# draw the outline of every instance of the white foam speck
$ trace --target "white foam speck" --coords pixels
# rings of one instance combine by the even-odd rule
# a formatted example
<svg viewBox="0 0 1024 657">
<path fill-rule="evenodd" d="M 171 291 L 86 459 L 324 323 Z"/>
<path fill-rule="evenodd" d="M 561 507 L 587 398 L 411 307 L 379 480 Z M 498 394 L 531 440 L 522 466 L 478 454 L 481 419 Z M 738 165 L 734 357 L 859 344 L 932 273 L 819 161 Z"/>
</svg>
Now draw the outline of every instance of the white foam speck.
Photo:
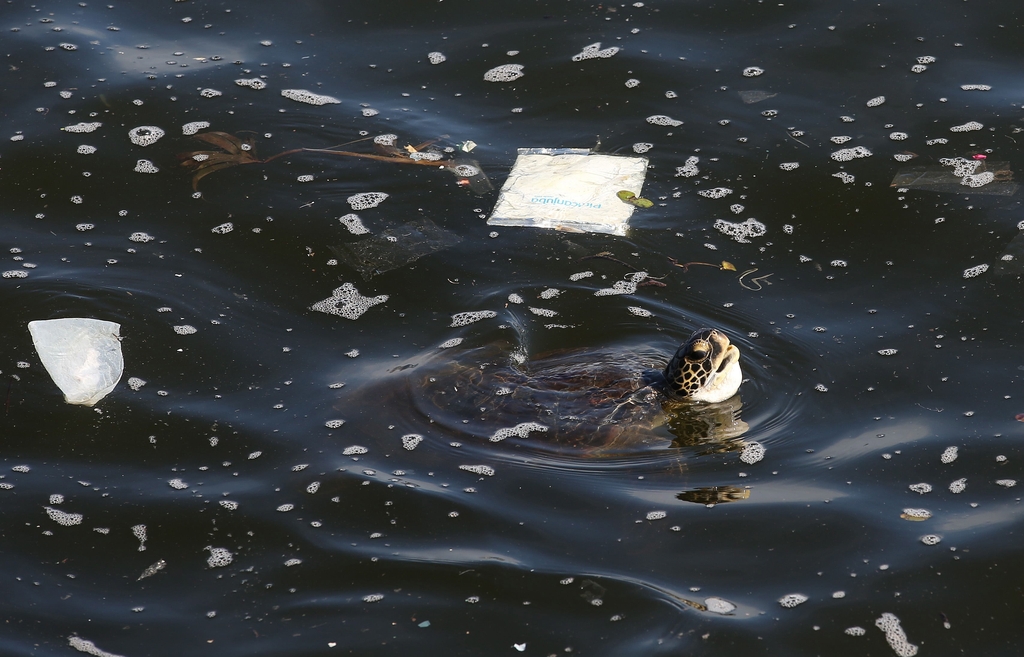
<svg viewBox="0 0 1024 657">
<path fill-rule="evenodd" d="M 484 73 L 483 78 L 485 81 L 498 83 L 499 82 L 511 82 L 524 76 L 523 72 L 524 66 L 520 64 L 506 64 L 490 69 Z"/>
<path fill-rule="evenodd" d="M 281 91 L 281 96 L 295 101 L 318 106 L 328 104 L 337 104 L 342 102 L 336 98 L 329 96 L 317 94 L 306 90 L 294 89 L 285 89 Z"/>
<path fill-rule="evenodd" d="M 522 438 L 526 438 L 530 432 L 548 432 L 548 427 L 542 424 L 535 422 L 526 422 L 515 425 L 515 427 L 498 429 L 489 439 L 492 442 L 498 442 L 514 436 Z"/>
<path fill-rule="evenodd" d="M 165 131 L 156 126 L 139 126 L 130 130 L 128 134 L 130 140 L 133 144 L 144 147 L 153 144 L 165 135 Z"/>
<path fill-rule="evenodd" d="M 782 596 L 777 602 L 784 608 L 793 608 L 807 601 L 809 599 L 806 595 L 799 593 L 793 593 Z"/>
<path fill-rule="evenodd" d="M 476 311 L 459 313 L 452 315 L 452 322 L 449 327 L 461 327 L 484 319 L 496 317 L 497 313 L 495 311 L 485 310 L 483 311 Z"/>
<path fill-rule="evenodd" d="M 332 297 L 323 300 L 310 307 L 311 310 L 340 316 L 352 320 L 357 319 L 371 307 L 386 302 L 390 295 L 380 295 L 373 297 L 363 297 L 351 283 L 345 283 L 333 291 Z"/>
</svg>

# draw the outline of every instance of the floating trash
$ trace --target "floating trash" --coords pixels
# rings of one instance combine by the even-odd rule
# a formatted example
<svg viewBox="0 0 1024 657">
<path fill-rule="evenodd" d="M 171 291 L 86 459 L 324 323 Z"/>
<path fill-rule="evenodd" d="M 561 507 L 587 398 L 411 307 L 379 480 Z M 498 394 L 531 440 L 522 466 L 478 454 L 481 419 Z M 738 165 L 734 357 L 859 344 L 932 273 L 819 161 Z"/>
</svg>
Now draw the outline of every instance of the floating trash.
<svg viewBox="0 0 1024 657">
<path fill-rule="evenodd" d="M 408 264 L 437 251 L 459 244 L 463 240 L 459 236 L 438 226 L 426 218 L 415 220 L 397 227 L 388 229 L 375 236 L 350 243 L 329 246 L 341 262 L 354 269 L 366 280 Z M 368 232 L 356 214 L 348 214 L 338 220 L 353 233 L 361 228 L 364 232 Z"/>
<path fill-rule="evenodd" d="M 33 343 L 47 372 L 63 393 L 66 403 L 91 406 L 111 392 L 120 380 L 123 369 L 123 360 L 119 332 L 120 324 L 102 320 L 83 318 L 65 318 L 50 320 L 37 320 L 27 324 Z"/>
<path fill-rule="evenodd" d="M 640 196 L 649 160 L 642 157 L 597 154 L 587 149 L 519 148 L 517 159 L 501 191 L 496 205 L 487 223 L 492 225 L 552 228 L 573 232 L 596 232 L 625 236 L 628 221 L 634 211 L 634 205 L 622 202 L 618 194 L 622 190 Z"/>
</svg>

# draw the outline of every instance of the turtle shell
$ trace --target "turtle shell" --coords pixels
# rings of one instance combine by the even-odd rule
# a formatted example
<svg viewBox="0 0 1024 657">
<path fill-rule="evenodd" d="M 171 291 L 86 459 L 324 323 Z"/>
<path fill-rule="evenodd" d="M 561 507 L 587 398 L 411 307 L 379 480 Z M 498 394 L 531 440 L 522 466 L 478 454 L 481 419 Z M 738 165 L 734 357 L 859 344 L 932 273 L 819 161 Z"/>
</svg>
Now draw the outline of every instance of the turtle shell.
<svg viewBox="0 0 1024 657">
<path fill-rule="evenodd" d="M 740 401 L 738 396 L 719 404 L 700 404 L 677 400 L 665 394 L 664 354 L 652 349 L 581 349 L 550 352 L 527 359 L 523 351 L 505 343 L 457 351 L 444 351 L 411 370 L 410 390 L 418 409 L 434 422 L 461 434 L 495 442 L 526 443 L 587 456 L 706 443 L 718 445 L 718 449 L 733 449 L 743 444 L 735 439 L 748 428 L 738 417 Z"/>
</svg>

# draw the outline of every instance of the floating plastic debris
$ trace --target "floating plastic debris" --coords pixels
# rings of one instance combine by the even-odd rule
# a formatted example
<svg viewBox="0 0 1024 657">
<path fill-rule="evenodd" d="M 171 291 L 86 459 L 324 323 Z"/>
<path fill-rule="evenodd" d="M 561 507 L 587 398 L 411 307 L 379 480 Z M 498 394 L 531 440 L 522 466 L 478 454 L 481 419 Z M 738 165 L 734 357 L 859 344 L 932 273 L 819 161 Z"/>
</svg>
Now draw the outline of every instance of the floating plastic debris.
<svg viewBox="0 0 1024 657">
<path fill-rule="evenodd" d="M 323 300 L 310 307 L 311 310 L 340 316 L 352 320 L 357 319 L 371 307 L 386 302 L 390 295 L 380 295 L 373 297 L 363 297 L 351 283 L 345 283 L 333 291 L 332 297 Z"/>
<path fill-rule="evenodd" d="M 745 104 L 754 104 L 778 96 L 778 93 L 776 93 L 760 90 L 749 90 L 737 92 L 741 101 Z"/>
<path fill-rule="evenodd" d="M 51 320 L 37 320 L 28 324 L 33 343 L 47 372 L 63 393 L 67 403 L 91 406 L 111 392 L 120 380 L 123 370 L 123 360 L 119 334 L 120 324 L 101 320 L 84 318 L 64 318 Z"/>
<path fill-rule="evenodd" d="M 167 564 L 166 561 L 161 559 L 155 563 L 146 568 L 142 573 L 137 579 L 137 581 L 154 575 L 165 568 Z"/>
<path fill-rule="evenodd" d="M 492 476 L 496 473 L 492 467 L 484 465 L 460 465 L 458 469 L 485 476 Z"/>
<path fill-rule="evenodd" d="M 710 597 L 703 600 L 708 612 L 724 615 L 732 613 L 737 608 L 736 605 L 728 601 L 718 597 Z"/>
<path fill-rule="evenodd" d="M 329 96 L 317 94 L 306 90 L 294 89 L 285 89 L 281 91 L 281 96 L 295 101 L 318 106 L 329 104 L 338 104 L 342 102 L 336 98 Z"/>
<path fill-rule="evenodd" d="M 625 235 L 628 221 L 635 207 L 621 201 L 617 194 L 621 190 L 640 196 L 648 163 L 647 158 L 639 157 L 597 154 L 585 149 L 554 149 L 532 148 L 519 150 L 516 162 L 500 193 L 497 203 L 487 223 L 493 225 L 553 228 L 573 232 L 594 232 Z"/>
<path fill-rule="evenodd" d="M 490 69 L 484 73 L 483 78 L 485 81 L 499 83 L 511 82 L 524 76 L 523 70 L 524 66 L 520 64 L 506 64 Z"/>
<path fill-rule="evenodd" d="M 329 246 L 341 262 L 354 269 L 366 280 L 408 264 L 437 251 L 459 244 L 463 239 L 451 231 L 443 229 L 428 219 L 423 218 L 389 229 L 373 237 L 354 242 Z M 353 233 L 353 227 L 362 227 L 361 219 L 356 225 L 358 217 L 353 213 L 339 219 Z"/>
</svg>

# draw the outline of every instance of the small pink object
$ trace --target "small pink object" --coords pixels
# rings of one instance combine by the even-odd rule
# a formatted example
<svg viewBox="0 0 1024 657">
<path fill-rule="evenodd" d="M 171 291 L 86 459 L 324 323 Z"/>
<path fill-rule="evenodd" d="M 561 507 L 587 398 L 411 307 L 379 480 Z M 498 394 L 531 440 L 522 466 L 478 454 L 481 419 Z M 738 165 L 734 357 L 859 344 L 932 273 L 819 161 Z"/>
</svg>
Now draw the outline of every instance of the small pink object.
<svg viewBox="0 0 1024 657">
<path fill-rule="evenodd" d="M 987 155 L 983 154 L 976 154 L 972 156 L 972 159 L 977 160 L 983 160 L 987 159 Z"/>
</svg>

